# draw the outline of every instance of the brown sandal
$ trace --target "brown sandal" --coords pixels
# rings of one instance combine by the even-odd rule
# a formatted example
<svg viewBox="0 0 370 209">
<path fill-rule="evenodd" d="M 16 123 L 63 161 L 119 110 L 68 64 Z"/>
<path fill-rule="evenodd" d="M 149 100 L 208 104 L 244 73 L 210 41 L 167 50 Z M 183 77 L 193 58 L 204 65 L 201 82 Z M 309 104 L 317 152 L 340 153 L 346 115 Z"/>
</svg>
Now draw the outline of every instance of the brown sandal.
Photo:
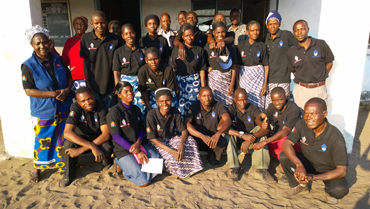
<svg viewBox="0 0 370 209">
<path fill-rule="evenodd" d="M 30 182 L 33 183 L 38 183 L 39 182 L 40 172 L 38 169 L 37 171 L 33 171 L 31 174 L 31 177 Z"/>
</svg>

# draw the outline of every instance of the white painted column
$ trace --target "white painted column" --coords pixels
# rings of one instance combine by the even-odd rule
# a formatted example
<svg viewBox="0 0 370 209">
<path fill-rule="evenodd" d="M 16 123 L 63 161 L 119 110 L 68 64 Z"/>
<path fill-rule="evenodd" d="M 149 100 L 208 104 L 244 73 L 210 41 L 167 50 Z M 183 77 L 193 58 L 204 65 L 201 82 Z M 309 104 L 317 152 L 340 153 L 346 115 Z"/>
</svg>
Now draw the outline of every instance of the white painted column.
<svg viewBox="0 0 370 209">
<path fill-rule="evenodd" d="M 0 50 L 0 63 L 2 63 L 0 81 L 0 93 L 1 97 L 0 108 L 0 118 L 1 116 L 5 148 L 8 153 L 13 156 L 26 157 L 33 158 L 33 153 L 34 139 L 35 135 L 31 123 L 29 98 L 24 92 L 22 84 L 21 64 L 32 55 L 33 50 L 30 44 L 24 34 L 26 28 L 30 27 L 35 24 L 42 25 L 41 10 L 40 0 L 18 0 L 16 1 L 5 1 L 0 16 L 3 21 L 3 25 L 0 34 L 1 45 Z"/>
<path fill-rule="evenodd" d="M 326 0 L 322 2 L 319 29 L 318 38 L 326 41 L 334 53 L 335 58 L 334 65 L 327 80 L 327 86 L 329 95 L 328 104 L 329 115 L 328 119 L 333 124 L 343 133 L 347 143 L 347 151 L 352 153 L 352 145 L 355 133 L 361 91 L 365 65 L 366 56 L 370 27 L 368 23 L 368 15 L 370 4 L 370 0 L 359 0 L 355 2 L 332 0 Z"/>
</svg>

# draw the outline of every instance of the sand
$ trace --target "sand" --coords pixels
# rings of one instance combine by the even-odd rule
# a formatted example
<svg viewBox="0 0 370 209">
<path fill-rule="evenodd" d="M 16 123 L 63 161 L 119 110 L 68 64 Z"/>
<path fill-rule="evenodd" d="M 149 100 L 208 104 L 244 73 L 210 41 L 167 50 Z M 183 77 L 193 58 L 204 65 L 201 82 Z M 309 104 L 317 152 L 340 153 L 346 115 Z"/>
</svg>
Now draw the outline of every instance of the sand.
<svg viewBox="0 0 370 209">
<path fill-rule="evenodd" d="M 265 183 L 250 168 L 250 155 L 246 155 L 243 164 L 243 174 L 240 181 L 234 183 L 228 181 L 225 172 L 227 170 L 225 154 L 222 159 L 222 167 L 213 168 L 207 163 L 204 157 L 205 169 L 189 178 L 184 180 L 178 178 L 172 175 L 165 173 L 155 178 L 152 184 L 145 188 L 139 188 L 132 183 L 114 176 L 114 166 L 103 168 L 97 164 L 86 166 L 78 170 L 76 180 L 69 186 L 65 188 L 59 188 L 58 183 L 63 176 L 55 170 L 49 170 L 42 172 L 40 182 L 35 184 L 29 183 L 30 175 L 32 168 L 32 159 L 14 158 L 10 160 L 0 161 L 0 208 L 121 208 L 370 208 L 370 119 L 368 111 L 360 110 L 355 139 L 353 153 L 350 157 L 348 178 L 350 187 L 350 193 L 335 205 L 330 205 L 324 202 L 324 184 L 319 181 L 314 182 L 310 193 L 299 195 L 294 199 L 286 199 L 280 196 L 282 191 L 289 189 L 289 186 Z M 272 161 L 270 171 L 279 179 L 282 174 L 278 161 Z M 238 157 L 243 158 L 244 154 Z"/>
</svg>

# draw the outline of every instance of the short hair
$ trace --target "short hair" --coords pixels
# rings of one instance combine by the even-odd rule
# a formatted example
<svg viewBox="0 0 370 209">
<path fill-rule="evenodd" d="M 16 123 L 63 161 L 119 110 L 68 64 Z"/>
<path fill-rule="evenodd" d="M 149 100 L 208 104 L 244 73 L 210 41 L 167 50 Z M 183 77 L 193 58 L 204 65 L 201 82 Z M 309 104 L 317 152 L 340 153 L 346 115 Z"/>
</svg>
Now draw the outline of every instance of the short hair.
<svg viewBox="0 0 370 209">
<path fill-rule="evenodd" d="M 293 25 L 293 29 L 294 27 L 297 23 L 303 22 L 306 26 L 308 29 L 308 25 L 307 21 L 306 21 L 302 19 L 299 20 L 297 20 Z"/>
<path fill-rule="evenodd" d="M 235 8 L 233 8 L 230 12 L 230 16 L 231 14 L 231 13 L 236 12 L 238 12 L 240 14 L 241 13 L 239 9 Z"/>
<path fill-rule="evenodd" d="M 131 29 L 132 30 L 136 33 L 135 29 L 134 28 L 130 23 L 128 23 L 124 24 L 121 28 L 121 32 L 123 33 L 123 32 L 126 27 Z"/>
<path fill-rule="evenodd" d="M 120 27 L 121 25 L 120 21 L 116 20 L 111 20 L 108 24 L 108 29 L 109 31 L 114 24 L 118 24 Z"/>
<path fill-rule="evenodd" d="M 195 12 L 191 11 L 190 11 L 186 13 L 186 16 L 190 14 L 194 14 L 196 17 L 197 18 L 198 18 L 197 14 Z"/>
<path fill-rule="evenodd" d="M 92 17 L 95 16 L 97 16 L 105 18 L 106 21 L 107 19 L 105 13 L 101 11 L 98 10 L 91 13 L 91 20 L 92 19 L 94 19 Z"/>
<path fill-rule="evenodd" d="M 276 87 L 271 91 L 271 95 L 277 94 L 281 94 L 285 96 L 285 90 L 281 87 Z"/>
<path fill-rule="evenodd" d="M 129 86 L 132 88 L 132 86 L 129 82 L 125 81 L 120 81 L 120 83 L 119 81 L 115 87 L 115 91 L 118 93 L 116 94 L 120 94 L 123 88 Z"/>
<path fill-rule="evenodd" d="M 160 56 L 158 49 L 154 47 L 149 47 L 149 48 L 145 50 L 145 56 L 146 58 L 148 54 L 153 53 L 158 54 L 156 55 Z"/>
<path fill-rule="evenodd" d="M 255 20 L 250 20 L 252 21 L 248 22 L 247 26 L 247 30 L 249 30 L 251 25 L 258 25 L 260 29 L 261 27 L 259 22 Z"/>
<path fill-rule="evenodd" d="M 179 15 L 181 13 L 185 13 L 186 16 L 187 12 L 185 11 L 181 11 L 177 14 Z"/>
<path fill-rule="evenodd" d="M 234 99 L 235 99 L 237 95 L 237 91 L 239 91 L 246 94 L 248 98 L 248 96 L 247 91 L 243 88 L 237 88 L 234 92 Z"/>
<path fill-rule="evenodd" d="M 310 99 L 306 102 L 305 106 L 309 104 L 318 104 L 318 105 L 320 109 L 320 111 L 327 111 L 327 106 L 326 102 L 322 99 L 317 97 L 315 97 Z"/>
<path fill-rule="evenodd" d="M 199 93 L 199 95 L 202 91 L 203 90 L 209 90 L 213 95 L 213 93 L 210 87 L 208 86 L 204 86 L 200 88 Z"/>
<path fill-rule="evenodd" d="M 167 15 L 169 18 L 170 20 L 171 18 L 169 14 L 165 12 L 166 13 L 162 13 L 160 17 L 163 15 Z"/>
<path fill-rule="evenodd" d="M 92 93 L 92 91 L 87 87 L 80 87 L 76 92 L 76 96 L 79 94 L 83 93 L 88 92 Z"/>
</svg>

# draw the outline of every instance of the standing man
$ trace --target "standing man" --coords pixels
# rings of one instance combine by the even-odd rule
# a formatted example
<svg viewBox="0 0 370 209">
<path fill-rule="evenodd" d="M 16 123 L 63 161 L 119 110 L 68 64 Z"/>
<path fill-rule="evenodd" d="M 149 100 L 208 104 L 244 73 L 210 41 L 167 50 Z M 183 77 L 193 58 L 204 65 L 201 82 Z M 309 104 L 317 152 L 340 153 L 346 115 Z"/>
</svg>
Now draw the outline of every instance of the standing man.
<svg viewBox="0 0 370 209">
<path fill-rule="evenodd" d="M 263 42 L 268 46 L 269 54 L 269 72 L 267 90 L 266 103 L 265 108 L 271 103 L 271 90 L 278 86 L 281 87 L 285 90 L 285 94 L 288 99 L 290 96 L 290 84 L 291 80 L 290 75 L 291 74 L 287 67 L 286 54 L 289 49 L 294 45 L 297 44 L 297 41 L 291 32 L 286 30 L 280 30 L 281 22 L 282 19 L 280 15 L 277 11 L 271 11 L 267 17 L 266 22 L 266 26 L 269 31 L 264 38 Z"/>
<path fill-rule="evenodd" d="M 285 198 L 293 198 L 298 193 L 309 190 L 306 185 L 311 181 L 322 180 L 325 185 L 325 201 L 331 204 L 335 204 L 349 192 L 346 176 L 348 167 L 348 162 L 345 141 L 342 134 L 337 128 L 330 124 L 326 118 L 327 114 L 327 107 L 324 100 L 316 97 L 311 99 L 305 104 L 304 111 L 304 120 L 300 120 L 295 126 L 292 132 L 284 143 L 283 148 L 284 152 L 280 153 L 280 162 L 288 179 L 291 189 L 282 193 Z M 301 142 L 302 153 L 294 152 L 293 145 Z"/>
<path fill-rule="evenodd" d="M 107 108 L 111 107 L 113 105 L 112 101 L 114 84 L 114 80 L 112 68 L 113 62 L 113 56 L 114 52 L 120 45 L 119 37 L 111 33 L 107 33 L 107 24 L 106 15 L 100 11 L 96 11 L 91 14 L 91 26 L 93 27 L 93 31 L 84 34 L 81 38 L 81 44 L 80 57 L 84 59 L 84 69 L 86 84 L 86 86 L 92 90 L 97 101 L 98 100 L 105 104 Z"/>
<path fill-rule="evenodd" d="M 295 75 L 294 81 L 295 83 L 293 91 L 294 100 L 299 107 L 303 109 L 305 104 L 310 98 L 319 97 L 327 102 L 328 95 L 326 85 L 326 80 L 333 65 L 334 56 L 330 48 L 324 40 L 316 39 L 308 36 L 309 28 L 307 22 L 304 20 L 297 20 L 293 26 L 293 33 L 298 42 L 298 43 L 287 51 L 288 66 L 289 70 Z"/>
<path fill-rule="evenodd" d="M 177 34 L 177 32 L 171 29 L 170 30 L 171 20 L 170 15 L 167 13 L 162 13 L 162 14 L 160 17 L 160 21 L 161 29 L 159 29 L 157 33 L 163 37 L 167 39 L 168 45 L 170 48 L 170 50 L 171 52 L 174 45 L 173 43 L 175 38 Z"/>
<path fill-rule="evenodd" d="M 241 22 L 241 14 L 239 9 L 235 8 L 231 10 L 230 15 L 230 20 L 232 24 L 228 26 L 227 27 L 227 32 L 233 32 L 235 35 L 234 42 L 234 46 L 237 50 L 237 47 L 239 43 L 248 39 L 247 30 L 247 25 L 242 23 Z"/>
<path fill-rule="evenodd" d="M 178 22 L 180 26 L 181 27 L 185 22 L 186 24 L 186 13 L 187 15 L 186 11 L 180 11 L 178 15 Z"/>
</svg>

